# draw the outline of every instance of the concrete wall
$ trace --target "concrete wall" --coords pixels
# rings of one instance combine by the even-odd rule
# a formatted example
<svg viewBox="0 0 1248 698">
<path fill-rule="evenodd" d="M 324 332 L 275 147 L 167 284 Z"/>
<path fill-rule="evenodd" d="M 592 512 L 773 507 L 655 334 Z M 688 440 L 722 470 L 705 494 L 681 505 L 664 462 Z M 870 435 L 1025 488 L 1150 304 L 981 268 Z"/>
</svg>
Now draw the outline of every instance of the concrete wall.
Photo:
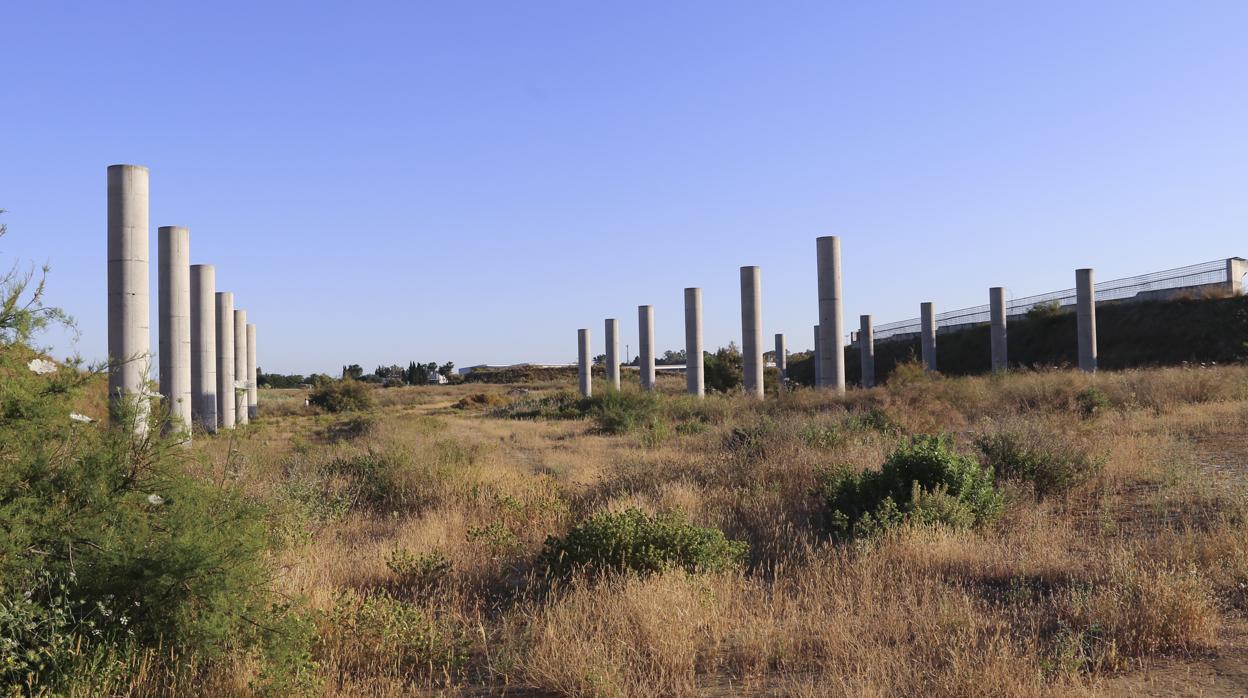
<svg viewBox="0 0 1248 698">
<path fill-rule="evenodd" d="M 1097 349 L 1095 288 L 1093 268 L 1076 269 L 1076 305 L 1079 365 L 1082 371 L 1095 372 L 1097 368 Z"/>
<path fill-rule="evenodd" d="M 217 431 L 218 424 L 217 403 L 217 357 L 215 287 L 215 268 L 211 265 L 192 265 L 190 269 L 191 301 L 191 358 L 192 414 L 194 422 L 210 433 Z"/>
<path fill-rule="evenodd" d="M 702 322 L 702 304 L 701 289 L 696 287 L 684 288 L 685 332 L 686 370 L 687 393 L 701 397 L 705 394 Z"/>
<path fill-rule="evenodd" d="M 646 391 L 655 390 L 655 359 L 653 305 L 642 305 L 638 307 L 639 330 L 639 368 L 641 388 Z"/>
<path fill-rule="evenodd" d="M 217 407 L 219 427 L 233 429 L 236 421 L 236 403 L 234 397 L 235 371 L 235 336 L 233 324 L 234 310 L 234 297 L 232 292 L 216 292 L 216 341 Z"/>
<path fill-rule="evenodd" d="M 764 379 L 761 282 L 761 269 L 757 266 L 742 266 L 740 270 L 741 311 L 742 323 L 742 349 L 744 380 L 743 385 L 745 394 L 760 398 L 764 397 Z"/>
<path fill-rule="evenodd" d="M 933 372 L 937 371 L 936 325 L 934 305 L 932 302 L 923 302 L 921 306 L 921 347 L 922 361 L 926 370 Z"/>
<path fill-rule="evenodd" d="M 578 329 L 578 386 L 580 395 L 587 398 L 592 396 L 592 361 L 590 329 Z"/>
<path fill-rule="evenodd" d="M 191 329 L 191 307 L 189 233 L 188 228 L 168 226 L 158 228 L 158 338 L 159 390 L 163 397 L 170 430 L 184 432 L 189 439 L 192 420 Z"/>
<path fill-rule="evenodd" d="M 840 393 L 845 393 L 845 368 L 843 346 L 844 328 L 842 308 L 840 239 L 836 236 L 817 237 L 817 261 L 820 340 L 819 345 L 819 376 L 817 383 L 820 387 L 834 389 Z"/>
<path fill-rule="evenodd" d="M 1004 287 L 991 287 L 990 292 L 990 325 L 991 365 L 994 372 L 1007 370 L 1008 364 L 1007 319 L 1007 306 Z"/>
<path fill-rule="evenodd" d="M 110 404 L 116 408 L 137 410 L 136 431 L 145 433 L 149 406 L 144 393 L 151 360 L 149 304 L 149 173 L 146 167 L 132 165 L 112 165 L 107 168 L 108 344 Z"/>
<path fill-rule="evenodd" d="M 247 315 L 245 310 L 234 310 L 234 348 L 235 368 L 234 372 L 235 380 L 234 388 L 235 418 L 237 424 L 247 424 L 249 420 L 247 380 L 248 371 L 247 362 L 248 347 L 247 342 Z"/>
<path fill-rule="evenodd" d="M 1232 295 L 1240 295 L 1244 294 L 1243 280 L 1248 271 L 1248 260 L 1237 257 L 1227 258 L 1227 290 Z"/>
<path fill-rule="evenodd" d="M 611 318 L 605 320 L 606 356 L 606 372 L 608 384 L 614 390 L 620 390 L 620 367 L 619 342 L 619 324 L 617 319 Z"/>
</svg>

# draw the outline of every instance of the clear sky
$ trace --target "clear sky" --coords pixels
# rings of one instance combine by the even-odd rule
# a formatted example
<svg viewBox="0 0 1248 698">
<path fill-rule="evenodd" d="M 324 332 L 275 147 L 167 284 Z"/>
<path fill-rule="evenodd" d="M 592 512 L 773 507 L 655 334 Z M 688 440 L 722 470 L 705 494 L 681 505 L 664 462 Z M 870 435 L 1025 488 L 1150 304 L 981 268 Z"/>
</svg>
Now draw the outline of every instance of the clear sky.
<svg viewBox="0 0 1248 698">
<path fill-rule="evenodd" d="M 847 326 L 868 311 L 881 323 L 914 317 L 924 299 L 944 310 L 987 302 L 987 287 L 1004 284 L 1016 296 L 1072 287 L 1075 267 L 1092 266 L 1105 279 L 1248 253 L 1248 2 L 609 2 L 468 2 L 245 3 L 17 2 L 6 5 L 0 25 L 0 204 L 11 232 L 0 243 L 0 262 L 50 262 L 50 300 L 76 316 L 82 335 L 76 347 L 54 335 L 54 351 L 102 359 L 106 348 L 106 166 L 139 163 L 151 168 L 152 310 L 155 314 L 155 227 L 189 225 L 193 263 L 216 264 L 219 290 L 231 290 L 259 328 L 260 365 L 275 372 L 335 371 L 344 363 L 573 361 L 578 327 L 592 328 L 595 354 L 602 351 L 602 318 L 620 317 L 623 340 L 636 353 L 636 306 L 655 304 L 658 350 L 683 346 L 682 288 L 703 286 L 707 348 L 740 340 L 739 265 L 762 266 L 765 333 L 786 332 L 793 350 L 809 347 L 817 310 L 815 237 L 842 236 Z"/>
</svg>

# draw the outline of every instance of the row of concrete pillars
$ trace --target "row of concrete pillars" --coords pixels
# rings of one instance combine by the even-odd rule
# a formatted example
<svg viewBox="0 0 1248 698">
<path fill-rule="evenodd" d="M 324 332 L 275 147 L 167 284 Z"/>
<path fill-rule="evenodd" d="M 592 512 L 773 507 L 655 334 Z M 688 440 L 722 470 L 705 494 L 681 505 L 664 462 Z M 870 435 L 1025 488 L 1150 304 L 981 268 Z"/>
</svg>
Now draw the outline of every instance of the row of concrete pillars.
<svg viewBox="0 0 1248 698">
<path fill-rule="evenodd" d="M 1078 357 L 1079 368 L 1086 372 L 1096 372 L 1097 365 L 1096 298 L 1093 268 L 1076 269 L 1076 314 Z M 1008 367 L 1007 301 L 1004 287 L 991 287 L 989 291 L 991 369 L 995 372 L 1005 371 Z M 937 372 L 937 322 L 934 303 L 924 301 L 920 308 L 920 343 L 922 364 L 927 371 Z M 862 315 L 858 341 L 862 363 L 863 386 L 869 387 L 874 384 L 874 341 L 871 315 Z"/>
<path fill-rule="evenodd" d="M 814 367 L 816 387 L 845 393 L 845 380 L 840 241 L 837 235 L 816 238 L 816 252 L 819 324 L 814 325 Z M 757 265 L 740 268 L 744 389 L 747 394 L 763 397 L 763 372 L 761 276 Z M 1078 355 L 1080 369 L 1091 372 L 1097 369 L 1095 291 L 1092 268 L 1076 270 Z M 702 330 L 702 301 L 700 288 L 685 288 L 686 377 L 688 394 L 701 396 L 705 393 Z M 1007 306 L 1004 287 L 990 288 L 991 364 L 993 371 L 1005 371 L 1008 365 Z M 653 390 L 655 383 L 655 358 L 653 305 L 639 306 L 640 378 L 642 390 Z M 861 315 L 858 339 L 862 387 L 875 385 L 875 353 L 872 315 Z M 936 346 L 937 324 L 934 303 L 922 302 L 920 342 L 923 366 L 929 371 L 937 371 Z M 612 389 L 620 389 L 618 319 L 605 320 L 607 379 Z M 592 395 L 590 330 L 581 328 L 578 332 L 579 385 L 581 396 Z M 776 363 L 782 382 L 787 373 L 787 355 L 784 334 L 775 334 Z"/>
<path fill-rule="evenodd" d="M 232 292 L 217 292 L 214 266 L 204 264 L 190 265 L 190 230 L 179 225 L 158 228 L 158 382 L 166 428 L 190 436 L 192 423 L 210 432 L 246 423 L 258 413 L 258 394 L 256 382 L 256 326 L 247 322 L 246 310 L 235 309 Z M 147 387 L 151 356 L 149 314 L 149 170 L 138 165 L 112 165 L 107 169 L 108 247 L 108 341 L 110 402 L 115 414 L 133 414 L 137 430 L 143 431 L 151 407 Z"/>
</svg>

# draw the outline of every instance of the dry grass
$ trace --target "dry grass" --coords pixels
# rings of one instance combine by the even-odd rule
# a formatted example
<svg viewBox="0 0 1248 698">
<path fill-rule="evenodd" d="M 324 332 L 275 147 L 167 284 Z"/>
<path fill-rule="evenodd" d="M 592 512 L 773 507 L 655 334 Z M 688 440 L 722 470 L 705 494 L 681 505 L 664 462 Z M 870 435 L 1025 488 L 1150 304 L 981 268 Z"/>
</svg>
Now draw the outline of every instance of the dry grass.
<svg viewBox="0 0 1248 698">
<path fill-rule="evenodd" d="M 783 695 L 1039 695 L 1096 693 L 1104 676 L 1139 669 L 1160 656 L 1195 658 L 1217 651 L 1219 630 L 1248 609 L 1248 542 L 1242 467 L 1248 459 L 1248 368 L 1134 370 L 1092 376 L 1060 370 L 987 378 L 933 378 L 905 373 L 891 385 L 838 397 L 801 390 L 758 402 L 716 395 L 701 403 L 678 396 L 679 381 L 663 381 L 665 427 L 615 436 L 599 434 L 590 420 L 527 421 L 497 418 L 487 408 L 509 399 L 507 386 L 437 386 L 379 390 L 379 409 L 359 432 L 303 406 L 300 391 L 263 391 L 263 420 L 229 435 L 198 439 L 196 447 L 205 476 L 236 478 L 272 505 L 288 540 L 282 588 L 316 614 L 322 640 L 315 650 L 326 695 L 397 695 L 429 690 L 474 693 L 531 690 L 544 694 L 633 696 L 756 693 Z M 1008 502 L 1001 519 L 980 530 L 901 527 L 868 541 L 832 542 L 820 529 L 820 502 L 808 493 L 821 469 L 836 463 L 874 469 L 907 433 L 949 432 L 960 450 L 974 454 L 977 435 L 1014 429 L 1032 441 L 1093 454 L 1101 467 L 1059 494 L 1037 499 L 1021 483 L 1003 482 Z M 594 511 L 634 506 L 653 512 L 676 510 L 750 544 L 750 563 L 742 572 L 713 575 L 666 574 L 550 581 L 537 564 L 543 543 Z M 213 691 L 246 693 L 248 664 L 200 671 Z M 534 397 L 570 385 L 528 387 Z"/>
</svg>

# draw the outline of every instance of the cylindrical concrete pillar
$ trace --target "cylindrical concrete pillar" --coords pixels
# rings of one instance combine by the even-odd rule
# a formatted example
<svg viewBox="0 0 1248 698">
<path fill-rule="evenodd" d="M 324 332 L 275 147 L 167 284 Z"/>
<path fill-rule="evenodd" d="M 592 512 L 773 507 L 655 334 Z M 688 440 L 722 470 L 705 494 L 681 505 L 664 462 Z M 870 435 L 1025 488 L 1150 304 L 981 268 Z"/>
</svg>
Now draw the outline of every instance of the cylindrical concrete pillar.
<svg viewBox="0 0 1248 698">
<path fill-rule="evenodd" d="M 936 324 L 934 306 L 933 302 L 923 302 L 921 306 L 921 353 L 923 365 L 927 371 L 933 372 L 937 371 L 936 336 Z"/>
<path fill-rule="evenodd" d="M 647 391 L 655 390 L 655 361 L 653 305 L 642 305 L 638 307 L 639 329 L 639 364 L 641 388 Z"/>
<path fill-rule="evenodd" d="M 743 357 L 744 389 L 745 394 L 760 398 L 764 397 L 763 341 L 762 318 L 761 276 L 760 266 L 742 266 L 740 270 L 741 311 L 742 323 L 742 353 Z"/>
<path fill-rule="evenodd" d="M 256 334 L 256 324 L 248 324 L 246 328 L 247 350 L 247 379 L 248 383 L 247 398 L 247 411 L 249 419 L 255 419 L 258 415 L 258 394 L 257 371 L 257 353 L 255 340 Z"/>
<path fill-rule="evenodd" d="M 1005 289 L 1001 287 L 991 287 L 990 292 L 990 322 L 991 367 L 994 372 L 1007 370 L 1008 362 L 1007 321 L 1007 309 L 1005 295 Z"/>
<path fill-rule="evenodd" d="M 149 270 L 149 173 L 146 167 L 131 165 L 112 165 L 107 168 L 108 346 L 110 404 L 116 416 L 135 409 L 136 432 L 146 433 L 146 419 L 149 412 L 145 387 L 150 367 Z"/>
<path fill-rule="evenodd" d="M 620 367 L 619 342 L 619 323 L 617 318 L 605 319 L 606 355 L 605 354 L 607 382 L 610 388 L 616 390 L 620 390 Z"/>
<path fill-rule="evenodd" d="M 587 398 L 592 396 L 592 370 L 591 341 L 589 329 L 578 329 L 578 380 L 579 394 L 583 397 Z"/>
<path fill-rule="evenodd" d="M 1079 366 L 1082 371 L 1095 372 L 1098 364 L 1094 275 L 1092 268 L 1076 270 L 1077 316 L 1078 350 Z"/>
<path fill-rule="evenodd" d="M 236 424 L 249 424 L 248 410 L 247 369 L 247 356 L 248 352 L 246 322 L 247 315 L 245 310 L 235 310 L 233 323 L 235 368 L 234 372 L 235 380 L 234 386 L 235 416 Z"/>
<path fill-rule="evenodd" d="M 814 325 L 814 344 L 813 349 L 814 371 L 814 384 L 817 389 L 822 385 L 822 360 L 820 344 L 821 340 L 820 334 L 820 325 Z"/>
<path fill-rule="evenodd" d="M 211 265 L 192 265 L 190 269 L 192 414 L 194 422 L 210 433 L 216 432 L 218 424 L 217 405 L 217 360 L 215 286 L 215 268 Z"/>
<path fill-rule="evenodd" d="M 845 390 L 845 373 L 843 343 L 844 329 L 842 306 L 842 296 L 840 240 L 838 236 L 825 236 L 817 238 L 818 291 L 820 339 L 820 386 L 834 389 L 842 394 Z"/>
<path fill-rule="evenodd" d="M 701 397 L 705 395 L 702 312 L 702 302 L 701 289 L 697 287 L 684 288 L 685 335 L 687 393 Z"/>
<path fill-rule="evenodd" d="M 775 345 L 775 363 L 777 367 L 779 382 L 782 387 L 787 377 L 787 351 L 785 337 L 781 332 L 774 335 Z"/>
<path fill-rule="evenodd" d="M 860 328 L 857 338 L 860 356 L 861 378 L 861 383 L 864 388 L 869 388 L 875 386 L 875 365 L 873 323 L 872 315 L 860 315 Z"/>
<path fill-rule="evenodd" d="M 164 399 L 169 421 L 169 428 L 185 432 L 189 438 L 192 421 L 192 406 L 189 232 L 186 227 L 169 227 L 158 228 L 158 338 L 159 388 Z"/>
<path fill-rule="evenodd" d="M 234 391 L 235 375 L 234 297 L 232 292 L 216 292 L 216 345 L 217 409 L 220 428 L 234 428 L 236 420 Z"/>
</svg>

